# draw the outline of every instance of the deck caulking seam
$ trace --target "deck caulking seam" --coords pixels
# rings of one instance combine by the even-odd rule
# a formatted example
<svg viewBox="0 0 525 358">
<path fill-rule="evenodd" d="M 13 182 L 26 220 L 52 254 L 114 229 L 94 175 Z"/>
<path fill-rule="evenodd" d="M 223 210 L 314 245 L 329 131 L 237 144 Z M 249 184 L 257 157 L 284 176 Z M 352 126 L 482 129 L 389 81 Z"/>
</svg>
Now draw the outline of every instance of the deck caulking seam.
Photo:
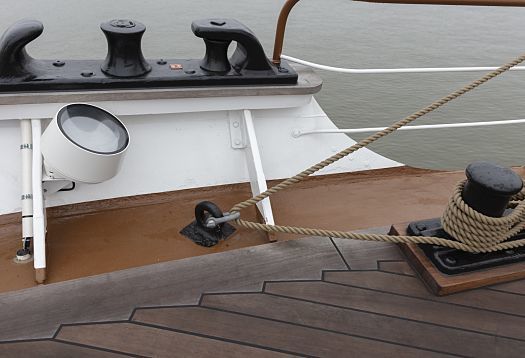
<svg viewBox="0 0 525 358">
<path fill-rule="evenodd" d="M 329 237 L 329 239 L 335 249 L 346 267 L 349 270 L 351 270 L 351 268 L 349 264 L 339 248 L 334 241 L 332 237 Z"/>
<path fill-rule="evenodd" d="M 392 315 L 359 309 L 342 306 L 323 302 L 310 300 L 302 298 L 298 298 L 293 296 L 289 296 L 268 292 L 263 292 L 267 295 L 290 299 L 293 299 L 306 302 L 311 303 L 347 310 L 358 312 L 367 313 L 384 317 L 394 318 L 411 322 L 421 323 L 422 324 L 439 327 L 462 331 L 466 332 L 473 333 L 495 338 L 503 338 L 521 342 L 525 342 L 525 339 L 521 339 L 517 338 L 499 335 L 462 328 L 453 326 L 449 326 L 426 321 L 412 319 L 405 317 Z"/>
<path fill-rule="evenodd" d="M 203 305 L 202 308 L 243 316 L 265 320 L 280 323 L 289 324 L 294 326 L 316 330 L 330 333 L 339 334 L 347 336 L 354 337 L 367 340 L 376 341 L 384 343 L 426 351 L 437 353 L 450 355 L 458 357 L 468 357 L 460 355 L 443 351 L 440 351 L 432 349 L 405 344 L 397 342 L 380 339 L 372 337 L 355 334 L 351 334 L 346 332 L 338 331 L 315 326 L 306 325 L 288 321 L 280 320 L 273 318 L 255 315 L 242 312 L 232 311 L 220 308 L 212 307 Z"/>
<path fill-rule="evenodd" d="M 393 292 L 385 291 L 382 290 L 359 286 L 324 280 L 321 281 L 327 284 L 336 285 L 348 287 L 381 293 L 387 295 L 393 295 L 401 297 L 405 297 L 433 303 L 442 304 L 460 307 L 472 309 L 482 311 L 494 313 L 501 314 L 513 317 L 521 318 L 525 318 L 525 315 L 515 314 L 483 308 L 471 306 L 450 302 L 439 301 L 434 299 L 414 296 Z M 499 292 L 505 294 L 507 292 Z"/>
<path fill-rule="evenodd" d="M 148 356 L 139 355 L 110 349 L 101 347 L 93 346 L 76 342 L 73 342 L 54 338 L 49 341 L 54 341 L 59 342 L 63 344 L 65 344 L 87 348 L 99 351 L 102 351 L 117 354 L 132 357 L 141 358 L 146 357 Z"/>
<path fill-rule="evenodd" d="M 315 356 L 305 355 L 301 353 L 291 351 L 283 350 L 276 348 L 239 341 L 231 339 L 213 336 L 195 332 L 158 325 L 135 320 L 128 323 L 146 327 L 152 328 L 185 334 L 218 341 L 256 348 L 270 351 L 274 351 L 279 353 L 290 354 L 302 357 L 317 357 Z"/>
</svg>

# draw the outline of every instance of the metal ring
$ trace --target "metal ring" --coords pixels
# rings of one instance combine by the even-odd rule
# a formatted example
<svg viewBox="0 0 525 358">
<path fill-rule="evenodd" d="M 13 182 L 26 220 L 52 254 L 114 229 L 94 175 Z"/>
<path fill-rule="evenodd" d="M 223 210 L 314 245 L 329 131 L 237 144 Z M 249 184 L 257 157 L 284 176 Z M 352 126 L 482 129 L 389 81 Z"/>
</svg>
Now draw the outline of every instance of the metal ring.
<svg viewBox="0 0 525 358">
<path fill-rule="evenodd" d="M 223 213 L 219 207 L 215 204 L 209 201 L 204 201 L 197 204 L 195 208 L 195 218 L 198 225 L 202 227 L 207 229 L 206 222 L 209 215 L 216 218 L 220 218 L 223 217 Z M 219 227 L 223 226 L 220 223 Z"/>
</svg>

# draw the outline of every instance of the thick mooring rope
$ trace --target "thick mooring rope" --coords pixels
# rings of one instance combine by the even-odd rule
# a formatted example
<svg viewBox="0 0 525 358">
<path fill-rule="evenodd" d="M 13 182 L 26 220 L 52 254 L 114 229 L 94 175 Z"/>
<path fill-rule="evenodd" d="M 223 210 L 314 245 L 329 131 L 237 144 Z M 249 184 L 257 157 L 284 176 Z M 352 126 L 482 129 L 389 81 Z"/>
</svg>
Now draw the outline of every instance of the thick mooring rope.
<svg viewBox="0 0 525 358">
<path fill-rule="evenodd" d="M 314 236 L 322 236 L 335 238 L 402 243 L 423 243 L 444 246 L 470 252 L 489 252 L 510 249 L 525 245 L 525 239 L 503 242 L 507 238 L 513 235 L 523 225 L 525 208 L 524 201 L 517 204 L 513 214 L 503 218 L 489 218 L 467 207 L 458 194 L 458 187 L 452 199 L 453 203 L 445 211 L 444 220 L 447 230 L 455 230 L 453 236 L 458 235 L 459 242 L 436 237 L 410 236 L 400 236 L 356 233 L 289 226 L 263 224 L 239 219 L 235 220 L 235 224 L 249 229 L 265 231 L 271 233 L 284 233 Z M 259 202 L 273 194 L 303 180 L 312 174 L 372 143 L 394 132 L 398 129 L 439 108 L 521 63 L 525 60 L 525 53 L 519 57 L 463 87 L 393 124 L 389 127 L 366 138 L 272 187 L 260 194 L 233 206 L 230 212 L 238 212 Z M 482 238 L 475 237 L 481 231 L 485 232 Z"/>
<path fill-rule="evenodd" d="M 461 181 L 456 187 L 442 216 L 442 223 L 443 229 L 457 240 L 471 247 L 482 249 L 490 248 L 495 245 L 500 243 L 519 233 L 525 226 L 525 203 L 521 202 L 517 205 L 511 214 L 500 218 L 486 216 L 476 211 L 467 205 L 463 200 L 461 194 L 463 188 L 466 181 Z M 512 199 L 518 199 L 522 193 L 520 193 Z"/>
</svg>

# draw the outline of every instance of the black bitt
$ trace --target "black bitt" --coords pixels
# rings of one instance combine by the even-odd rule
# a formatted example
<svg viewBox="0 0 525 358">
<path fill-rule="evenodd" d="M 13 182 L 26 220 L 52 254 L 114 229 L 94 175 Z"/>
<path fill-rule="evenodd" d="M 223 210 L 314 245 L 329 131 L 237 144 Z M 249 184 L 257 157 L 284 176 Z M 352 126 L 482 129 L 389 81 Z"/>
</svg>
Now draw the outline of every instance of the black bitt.
<svg viewBox="0 0 525 358">
<path fill-rule="evenodd" d="M 487 162 L 476 162 L 469 165 L 466 170 L 467 181 L 462 192 L 462 197 L 466 204 L 475 210 L 487 216 L 496 217 L 501 217 L 513 211 L 506 208 L 512 196 L 516 194 L 521 190 L 523 185 L 521 177 L 508 168 Z M 525 247 L 489 253 L 482 253 L 476 254 L 434 245 L 420 244 L 418 245 L 440 271 L 447 274 L 457 274 L 518 262 L 525 260 Z M 437 218 L 428 220 L 409 223 L 408 234 L 417 236 L 438 237 L 451 240 L 456 240 L 445 232 L 441 224 L 441 220 Z M 525 238 L 525 233 L 522 232 L 508 240 L 511 241 Z"/>
<path fill-rule="evenodd" d="M 212 53 L 222 53 L 222 56 L 216 56 L 223 63 L 216 63 L 214 66 L 230 68 L 230 64 L 237 71 L 247 70 L 258 71 L 270 71 L 272 74 L 274 69 L 270 61 L 267 59 L 262 46 L 253 32 L 247 27 L 241 23 L 233 19 L 204 19 L 193 22 L 191 28 L 195 35 L 204 39 L 207 45 L 207 50 L 210 49 L 209 40 L 213 41 L 211 48 L 213 49 Z M 230 60 L 227 59 L 227 45 L 233 41 L 237 42 L 237 47 Z M 209 62 L 208 51 L 202 63 Z"/>
<path fill-rule="evenodd" d="M 206 50 L 205 57 L 201 60 L 200 64 L 200 68 L 204 70 L 212 72 L 225 73 L 231 70 L 231 66 L 227 56 L 227 52 L 231 41 L 224 41 L 216 40 L 204 39 Z"/>
<path fill-rule="evenodd" d="M 466 204 L 475 210 L 487 216 L 496 217 L 501 217 L 506 209 L 511 197 L 521 191 L 523 184 L 521 177 L 513 171 L 511 169 L 487 162 L 474 162 L 467 166 L 466 171 L 467 181 L 462 192 L 462 197 Z"/>
<path fill-rule="evenodd" d="M 198 204 L 195 209 L 195 220 L 180 231 L 180 233 L 199 245 L 206 247 L 211 247 L 217 245 L 221 240 L 225 240 L 235 232 L 235 228 L 231 225 L 227 223 L 220 224 L 213 228 L 209 228 L 206 226 L 206 222 L 209 217 L 220 218 L 224 216 L 222 212 L 214 203 L 207 201 L 203 201 Z"/>
<path fill-rule="evenodd" d="M 18 78 L 22 81 L 30 81 L 35 76 L 43 74 L 45 70 L 37 61 L 27 54 L 25 47 L 28 43 L 32 41 L 41 35 L 43 31 L 43 24 L 36 20 L 28 20 L 19 21 L 6 30 L 0 39 L 0 78 L 4 78 L 9 81 L 9 80 Z"/>
<path fill-rule="evenodd" d="M 144 58 L 141 49 L 141 40 L 146 28 L 142 23 L 125 19 L 114 20 L 104 23 L 100 26 L 106 37 L 108 46 L 108 50 L 106 58 L 101 67 L 102 72 L 108 75 L 116 77 L 137 77 L 142 76 L 151 71 L 151 67 Z"/>
<path fill-rule="evenodd" d="M 144 59 L 141 48 L 141 41 L 146 27 L 141 23 L 131 20 L 113 20 L 102 24 L 101 28 L 106 37 L 108 50 L 105 60 L 41 60 L 30 57 L 25 50 L 26 45 L 40 36 L 44 29 L 42 23 L 36 20 L 23 20 L 16 23 L 6 30 L 0 41 L 0 92 L 31 91 L 83 90 L 197 86 L 256 85 L 297 84 L 298 74 L 284 61 L 279 69 L 268 60 L 260 43 L 252 31 L 238 21 L 231 19 L 207 19 L 193 22 L 192 29 L 195 35 L 203 39 L 206 47 L 206 56 L 202 59 L 175 59 L 166 57 L 148 61 Z M 232 56 L 228 59 L 228 48 L 231 42 L 236 42 L 236 49 Z"/>
</svg>

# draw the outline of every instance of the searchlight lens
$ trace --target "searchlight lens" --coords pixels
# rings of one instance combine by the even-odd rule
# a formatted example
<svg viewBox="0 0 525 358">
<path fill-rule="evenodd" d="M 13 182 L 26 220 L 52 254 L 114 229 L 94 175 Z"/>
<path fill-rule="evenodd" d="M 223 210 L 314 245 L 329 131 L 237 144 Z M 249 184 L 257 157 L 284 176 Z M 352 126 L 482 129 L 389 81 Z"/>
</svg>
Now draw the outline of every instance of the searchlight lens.
<svg viewBox="0 0 525 358">
<path fill-rule="evenodd" d="M 108 112 L 96 107 L 84 104 L 71 104 L 61 109 L 57 116 L 58 125 L 60 129 L 67 138 L 75 144 L 84 149 L 99 154 L 114 154 L 123 151 L 127 146 L 129 141 L 129 137 L 126 129 L 118 119 Z"/>
</svg>

